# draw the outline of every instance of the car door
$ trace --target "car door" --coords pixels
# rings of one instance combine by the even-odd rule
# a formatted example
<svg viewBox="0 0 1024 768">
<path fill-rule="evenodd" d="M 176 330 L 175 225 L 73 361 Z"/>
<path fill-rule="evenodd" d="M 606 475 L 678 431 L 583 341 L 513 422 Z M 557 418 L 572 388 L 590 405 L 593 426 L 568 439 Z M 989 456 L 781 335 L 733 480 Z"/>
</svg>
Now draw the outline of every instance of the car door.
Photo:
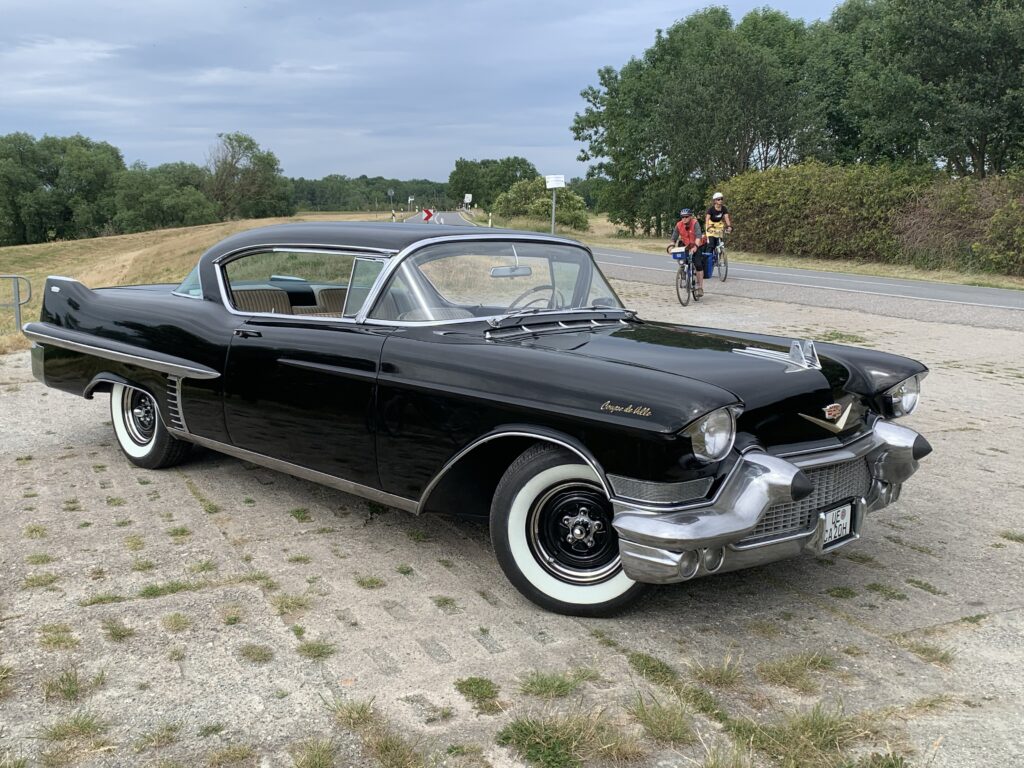
<svg viewBox="0 0 1024 768">
<path fill-rule="evenodd" d="M 374 410 L 379 360 L 388 329 L 357 325 L 353 318 L 365 293 L 359 287 L 373 281 L 385 262 L 342 253 L 278 249 L 241 257 L 224 265 L 222 275 L 230 307 L 239 317 L 231 339 L 225 373 L 224 408 L 226 427 L 233 446 L 371 487 L 379 487 L 374 436 Z"/>
</svg>

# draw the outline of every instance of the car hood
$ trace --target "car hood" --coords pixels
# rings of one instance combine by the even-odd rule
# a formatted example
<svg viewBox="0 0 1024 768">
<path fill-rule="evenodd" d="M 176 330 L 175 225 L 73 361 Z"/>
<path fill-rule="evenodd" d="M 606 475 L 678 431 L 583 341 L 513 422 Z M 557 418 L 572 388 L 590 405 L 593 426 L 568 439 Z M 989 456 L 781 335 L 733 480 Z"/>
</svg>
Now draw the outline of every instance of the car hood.
<svg viewBox="0 0 1024 768">
<path fill-rule="evenodd" d="M 646 322 L 629 324 L 616 330 L 539 334 L 524 338 L 519 343 L 542 349 L 591 357 L 629 366 L 664 372 L 710 384 L 733 393 L 744 404 L 738 430 L 751 434 L 768 447 L 844 436 L 863 428 L 874 397 L 901 380 L 925 369 L 921 364 L 895 355 L 832 344 L 816 344 L 821 369 L 807 368 L 781 358 L 790 352 L 791 339 L 754 334 L 733 333 L 703 328 Z M 823 409 L 837 402 L 844 409 L 837 420 L 827 420 Z"/>
</svg>

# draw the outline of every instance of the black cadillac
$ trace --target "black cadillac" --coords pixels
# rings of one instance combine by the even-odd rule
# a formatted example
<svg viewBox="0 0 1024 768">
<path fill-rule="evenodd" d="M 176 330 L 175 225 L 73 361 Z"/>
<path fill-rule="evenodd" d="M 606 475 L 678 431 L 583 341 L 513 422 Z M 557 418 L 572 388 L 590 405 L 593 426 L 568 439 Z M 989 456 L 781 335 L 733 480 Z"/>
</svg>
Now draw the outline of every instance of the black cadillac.
<svg viewBox="0 0 1024 768">
<path fill-rule="evenodd" d="M 580 615 L 604 615 L 631 602 L 646 585 L 670 583 L 845 546 L 861 536 L 867 513 L 892 503 L 931 447 L 923 437 L 894 421 L 915 409 L 926 367 L 908 358 L 846 346 L 644 321 L 620 302 L 586 247 L 569 240 L 520 232 L 403 224 L 321 223 L 283 225 L 242 232 L 210 248 L 181 284 L 90 289 L 70 278 L 48 278 L 40 321 L 26 324 L 35 375 L 47 385 L 86 397 L 109 392 L 114 433 L 129 462 L 154 470 L 181 462 L 197 444 L 414 513 L 440 513 L 488 517 L 497 559 L 508 578 L 527 598 L 550 610 Z"/>
</svg>

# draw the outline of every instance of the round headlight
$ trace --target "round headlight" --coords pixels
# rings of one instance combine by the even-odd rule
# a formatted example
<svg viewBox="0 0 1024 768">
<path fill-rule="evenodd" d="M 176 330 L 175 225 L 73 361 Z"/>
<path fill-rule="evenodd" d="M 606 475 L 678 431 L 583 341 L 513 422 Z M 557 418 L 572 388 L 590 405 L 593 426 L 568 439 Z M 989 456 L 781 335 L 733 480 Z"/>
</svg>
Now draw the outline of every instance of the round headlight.
<svg viewBox="0 0 1024 768">
<path fill-rule="evenodd" d="M 894 416 L 901 416 L 910 414 L 916 409 L 920 398 L 920 376 L 914 376 L 905 380 L 891 389 L 886 393 L 890 400 Z"/>
<path fill-rule="evenodd" d="M 712 462 L 719 461 L 726 457 L 731 450 L 735 439 L 735 415 L 732 408 L 727 407 L 716 410 L 699 419 L 684 430 L 683 434 L 690 438 L 693 452 L 698 459 L 705 462 Z"/>
</svg>

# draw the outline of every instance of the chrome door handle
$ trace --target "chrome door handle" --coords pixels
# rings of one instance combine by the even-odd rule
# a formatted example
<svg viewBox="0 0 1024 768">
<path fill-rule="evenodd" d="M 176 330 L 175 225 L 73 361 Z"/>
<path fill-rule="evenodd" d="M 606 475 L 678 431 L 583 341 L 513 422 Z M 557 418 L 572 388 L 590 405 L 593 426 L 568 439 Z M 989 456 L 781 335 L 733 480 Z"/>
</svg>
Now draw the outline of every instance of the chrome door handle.
<svg viewBox="0 0 1024 768">
<path fill-rule="evenodd" d="M 244 329 L 234 329 L 234 335 L 241 338 L 258 338 L 262 337 L 261 332 L 248 330 Z"/>
</svg>

